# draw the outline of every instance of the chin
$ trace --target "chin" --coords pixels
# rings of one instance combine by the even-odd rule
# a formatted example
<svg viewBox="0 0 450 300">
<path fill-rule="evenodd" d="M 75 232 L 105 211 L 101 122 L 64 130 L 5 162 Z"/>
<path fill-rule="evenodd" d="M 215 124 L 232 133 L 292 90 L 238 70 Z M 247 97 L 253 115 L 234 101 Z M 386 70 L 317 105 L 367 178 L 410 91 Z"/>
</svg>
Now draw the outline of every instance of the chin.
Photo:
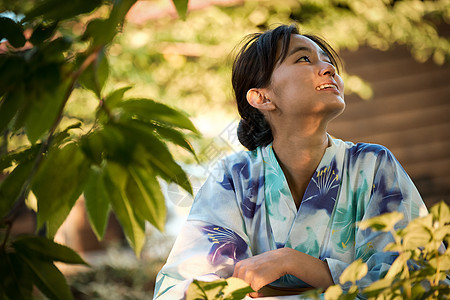
<svg viewBox="0 0 450 300">
<path fill-rule="evenodd" d="M 330 116 L 329 120 L 331 121 L 333 119 L 337 117 L 341 114 L 342 114 L 345 109 L 346 106 L 344 100 L 343 102 L 343 98 L 341 101 L 337 101 L 333 103 L 329 103 L 329 105 L 327 105 L 327 109 L 326 113 Z"/>
</svg>

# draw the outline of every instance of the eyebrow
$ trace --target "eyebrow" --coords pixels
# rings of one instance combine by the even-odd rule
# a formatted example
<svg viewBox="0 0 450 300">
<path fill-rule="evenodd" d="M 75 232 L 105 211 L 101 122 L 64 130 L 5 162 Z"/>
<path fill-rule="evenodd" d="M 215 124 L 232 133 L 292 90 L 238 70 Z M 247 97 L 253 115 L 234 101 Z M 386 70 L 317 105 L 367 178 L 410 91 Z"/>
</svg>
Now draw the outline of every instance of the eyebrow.
<svg viewBox="0 0 450 300">
<path fill-rule="evenodd" d="M 301 51 L 305 51 L 311 53 L 313 52 L 309 47 L 305 46 L 297 46 L 289 52 L 287 56 L 290 56 L 297 52 Z M 321 49 L 320 54 L 326 56 L 328 59 L 329 57 L 329 56 L 325 51 Z"/>
</svg>

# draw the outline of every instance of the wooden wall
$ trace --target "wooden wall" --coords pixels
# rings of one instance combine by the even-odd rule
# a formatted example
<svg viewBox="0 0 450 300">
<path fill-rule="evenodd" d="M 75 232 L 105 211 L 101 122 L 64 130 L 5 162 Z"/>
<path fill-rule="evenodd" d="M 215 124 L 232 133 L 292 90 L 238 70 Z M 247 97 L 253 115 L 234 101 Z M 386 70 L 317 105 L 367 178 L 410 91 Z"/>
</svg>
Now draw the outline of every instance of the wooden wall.
<svg viewBox="0 0 450 300">
<path fill-rule="evenodd" d="M 370 83 L 374 92 L 374 97 L 370 100 L 363 100 L 355 95 L 345 95 L 347 107 L 343 114 L 331 123 L 329 129 L 330 133 L 339 138 L 356 142 L 367 142 L 381 144 L 389 148 L 400 162 L 415 183 L 428 207 L 442 199 L 450 205 L 450 63 L 440 67 L 430 61 L 423 63 L 416 62 L 405 48 L 400 47 L 384 52 L 364 47 L 355 52 L 346 51 L 340 54 L 344 61 L 346 71 L 350 74 L 358 75 Z"/>
</svg>

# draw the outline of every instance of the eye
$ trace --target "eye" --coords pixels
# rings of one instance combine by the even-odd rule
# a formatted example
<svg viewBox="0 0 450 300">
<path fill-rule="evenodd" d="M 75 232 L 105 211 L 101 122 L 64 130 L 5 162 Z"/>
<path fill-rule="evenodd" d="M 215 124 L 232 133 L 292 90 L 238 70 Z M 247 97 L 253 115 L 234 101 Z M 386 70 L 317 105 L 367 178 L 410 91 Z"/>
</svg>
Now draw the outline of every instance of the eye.
<svg viewBox="0 0 450 300">
<path fill-rule="evenodd" d="M 295 61 L 297 62 L 311 62 L 310 58 L 307 56 L 304 56 L 300 57 L 300 58 Z"/>
</svg>

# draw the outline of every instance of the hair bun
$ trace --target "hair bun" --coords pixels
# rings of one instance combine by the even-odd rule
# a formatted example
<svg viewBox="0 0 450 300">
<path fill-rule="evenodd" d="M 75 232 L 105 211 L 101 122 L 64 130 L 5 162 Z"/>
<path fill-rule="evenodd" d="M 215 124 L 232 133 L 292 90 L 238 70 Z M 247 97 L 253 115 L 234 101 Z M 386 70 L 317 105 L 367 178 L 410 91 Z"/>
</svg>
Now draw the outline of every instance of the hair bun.
<svg viewBox="0 0 450 300">
<path fill-rule="evenodd" d="M 255 113 L 252 118 L 242 119 L 240 121 L 237 130 L 237 135 L 240 142 L 243 146 L 250 150 L 255 150 L 259 146 L 265 146 L 272 142 L 273 138 L 270 126 L 269 125 L 261 113 L 255 109 Z"/>
</svg>

